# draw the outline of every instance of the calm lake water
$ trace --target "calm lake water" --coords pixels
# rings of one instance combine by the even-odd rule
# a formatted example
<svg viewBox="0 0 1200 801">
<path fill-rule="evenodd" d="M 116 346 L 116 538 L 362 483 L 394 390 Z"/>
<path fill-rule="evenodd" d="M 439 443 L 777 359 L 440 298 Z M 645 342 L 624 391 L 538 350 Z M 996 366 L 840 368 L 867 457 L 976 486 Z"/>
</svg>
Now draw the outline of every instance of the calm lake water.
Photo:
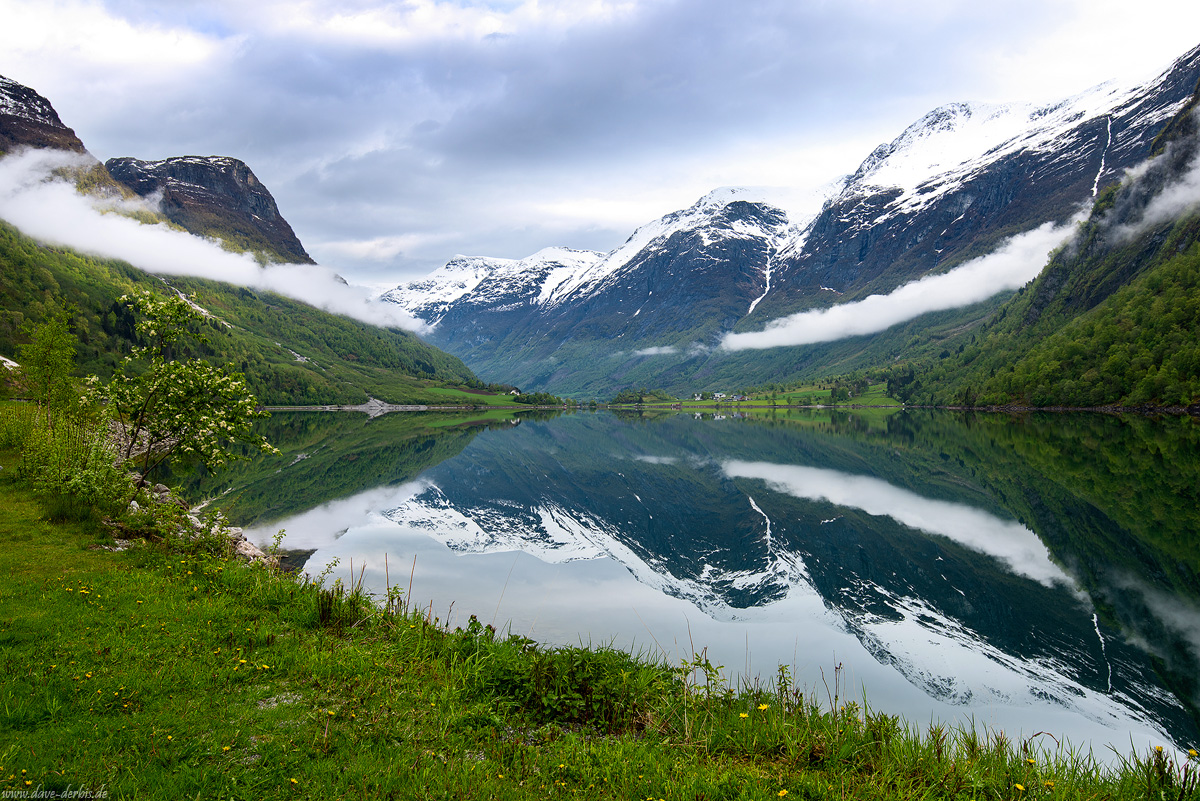
<svg viewBox="0 0 1200 801">
<path fill-rule="evenodd" d="M 1013 739 L 1048 731 L 1100 757 L 1159 744 L 1187 749 L 1200 742 L 1197 656 L 1200 651 L 1200 426 L 1190 420 L 1042 414 L 1020 417 L 909 410 L 896 412 L 796 411 L 750 417 L 674 414 L 645 417 L 600 412 L 491 421 L 418 412 L 369 420 L 360 415 L 277 413 L 265 430 L 285 455 L 239 466 L 192 488 L 197 492 L 227 491 L 217 503 L 260 544 L 285 529 L 284 548 L 312 551 L 303 570 L 314 576 L 339 559 L 331 575 L 346 580 L 365 567 L 364 585 L 382 596 L 388 583 L 404 588 L 443 621 L 462 625 L 470 615 L 545 643 L 611 643 L 679 663 L 702 650 L 731 677 L 773 677 L 781 663 L 822 699 L 837 677 L 843 694 L 922 725 L 934 720 L 1003 729 Z"/>
</svg>

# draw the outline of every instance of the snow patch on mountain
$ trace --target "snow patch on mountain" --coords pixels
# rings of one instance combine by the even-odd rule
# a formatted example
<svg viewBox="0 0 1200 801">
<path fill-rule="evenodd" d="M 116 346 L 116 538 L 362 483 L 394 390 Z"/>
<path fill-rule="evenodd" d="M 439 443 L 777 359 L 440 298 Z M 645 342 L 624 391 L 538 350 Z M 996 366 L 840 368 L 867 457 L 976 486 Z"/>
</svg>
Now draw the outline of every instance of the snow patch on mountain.
<svg viewBox="0 0 1200 801">
<path fill-rule="evenodd" d="M 18 117 L 29 121 L 59 128 L 64 127 L 55 111 L 49 102 L 34 91 L 15 81 L 0 76 L 0 113 Z"/>
<path fill-rule="evenodd" d="M 1174 115 L 1186 100 L 1165 108 L 1138 112 L 1139 103 L 1144 102 L 1145 84 L 1107 82 L 1051 106 L 1025 103 L 996 104 L 959 102 L 938 107 L 907 128 L 898 138 L 875 149 L 847 182 L 841 198 L 872 195 L 889 190 L 899 192 L 887 205 L 887 211 L 869 222 L 872 227 L 899 213 L 913 214 L 962 187 L 967 180 L 1005 157 L 1022 151 L 1039 152 L 1061 150 L 1087 121 L 1105 119 L 1110 145 L 1112 115 L 1129 115 L 1137 126 L 1151 125 Z"/>
</svg>

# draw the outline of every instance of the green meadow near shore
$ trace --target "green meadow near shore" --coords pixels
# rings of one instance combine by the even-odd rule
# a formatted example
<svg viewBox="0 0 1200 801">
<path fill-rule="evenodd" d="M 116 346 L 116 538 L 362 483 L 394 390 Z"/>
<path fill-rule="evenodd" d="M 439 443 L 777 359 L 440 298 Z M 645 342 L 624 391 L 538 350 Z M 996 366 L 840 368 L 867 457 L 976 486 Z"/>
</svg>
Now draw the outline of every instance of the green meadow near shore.
<svg viewBox="0 0 1200 801">
<path fill-rule="evenodd" d="M 147 538 L 118 553 L 105 523 L 75 514 L 60 522 L 16 476 L 19 453 L 0 450 L 0 726 L 0 791 L 5 798 L 47 797 L 167 798 L 610 798 L 614 799 L 921 798 L 1190 798 L 1196 796 L 1196 756 L 1155 749 L 1101 763 L 1045 734 L 1017 742 L 998 731 L 916 727 L 847 694 L 833 665 L 818 687 L 795 686 L 786 668 L 768 685 L 738 683 L 700 654 L 685 665 L 670 665 L 603 647 L 547 648 L 472 621 L 453 630 L 406 593 L 409 565 L 392 565 L 389 598 L 373 599 L 347 588 L 236 561 L 222 539 Z"/>
</svg>

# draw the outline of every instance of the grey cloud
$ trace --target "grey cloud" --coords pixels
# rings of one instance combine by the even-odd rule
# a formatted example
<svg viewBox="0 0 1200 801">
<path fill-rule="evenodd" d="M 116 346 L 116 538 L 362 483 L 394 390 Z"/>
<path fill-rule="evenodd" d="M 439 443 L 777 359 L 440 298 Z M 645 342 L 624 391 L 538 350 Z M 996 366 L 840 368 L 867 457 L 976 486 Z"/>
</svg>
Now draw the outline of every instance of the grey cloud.
<svg viewBox="0 0 1200 801">
<path fill-rule="evenodd" d="M 363 260 L 331 265 L 347 273 L 423 269 L 460 252 L 519 257 L 556 244 L 608 250 L 629 235 L 605 224 L 551 225 L 530 212 L 531 200 L 598 174 L 665 175 L 681 156 L 703 163 L 706 153 L 755 149 L 764 141 L 859 135 L 865 127 L 880 130 L 880 141 L 934 105 L 959 99 L 986 75 L 962 67 L 981 60 L 963 57 L 1013 32 L 1048 23 L 1064 13 L 1029 0 L 980 5 L 896 7 L 867 2 L 836 4 L 767 0 L 736 4 L 715 0 L 643 2 L 609 20 L 562 27 L 518 26 L 515 32 L 474 38 L 434 35 L 402 41 L 358 41 L 261 24 L 243 3 L 108 0 L 107 7 L 135 19 L 199 30 L 219 45 L 221 55 L 169 84 L 127 95 L 112 86 L 107 107 L 86 108 L 80 134 L 98 155 L 152 158 L 186 154 L 237 156 L 252 165 L 306 244 L 399 236 L 442 242 L 438 249 L 381 263 Z M 367 0 L 319 4 L 328 12 L 381 7 Z"/>
</svg>

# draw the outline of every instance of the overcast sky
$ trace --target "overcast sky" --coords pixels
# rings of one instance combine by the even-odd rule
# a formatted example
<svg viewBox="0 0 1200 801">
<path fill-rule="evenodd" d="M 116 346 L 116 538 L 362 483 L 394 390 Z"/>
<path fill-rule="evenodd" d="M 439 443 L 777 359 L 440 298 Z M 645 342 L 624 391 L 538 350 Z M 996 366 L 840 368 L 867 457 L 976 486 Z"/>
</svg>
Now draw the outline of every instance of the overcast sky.
<svg viewBox="0 0 1200 801">
<path fill-rule="evenodd" d="M 1200 41 L 1200 3 L 1111 0 L 934 0 L 898 3 L 879 0 L 531 0 L 383 2 L 379 0 L 0 0 L 0 73 L 46 95 L 95 156 L 155 159 L 178 155 L 229 155 L 245 160 L 268 187 L 312 256 L 354 281 L 383 286 L 425 273 L 457 254 L 521 258 L 551 244 L 609 251 L 645 222 L 691 204 L 710 189 L 726 185 L 814 186 L 853 170 L 871 149 L 938 105 L 955 101 L 1050 101 L 1110 79 L 1150 78 Z"/>
</svg>

